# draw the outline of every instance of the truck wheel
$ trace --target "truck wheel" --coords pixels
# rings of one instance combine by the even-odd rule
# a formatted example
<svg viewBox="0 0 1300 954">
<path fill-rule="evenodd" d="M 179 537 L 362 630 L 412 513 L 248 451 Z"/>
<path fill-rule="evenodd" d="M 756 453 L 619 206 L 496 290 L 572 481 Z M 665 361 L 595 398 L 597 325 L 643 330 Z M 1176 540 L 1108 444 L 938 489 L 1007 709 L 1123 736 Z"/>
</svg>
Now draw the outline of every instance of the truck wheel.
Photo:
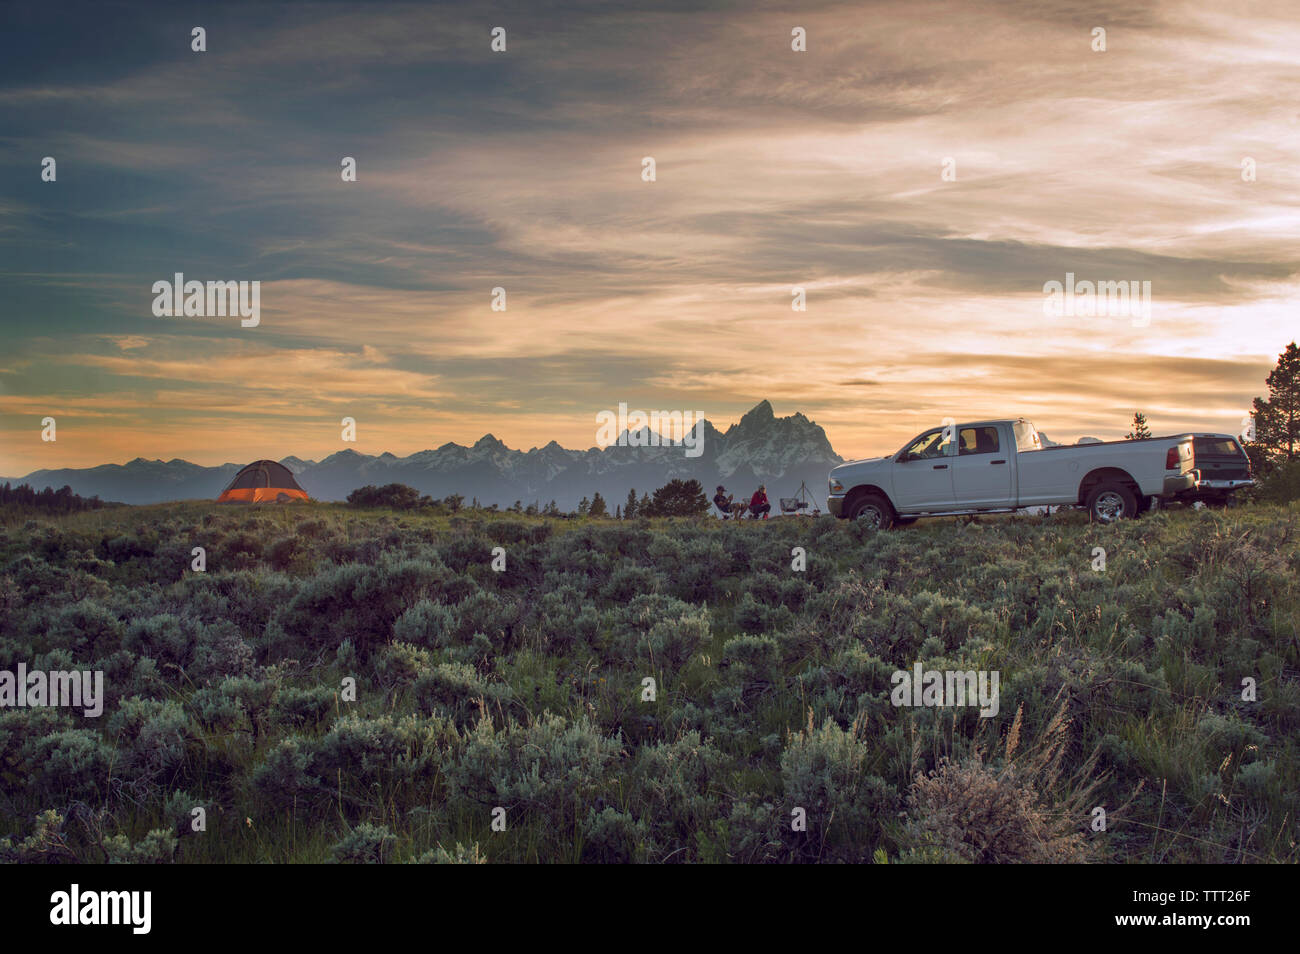
<svg viewBox="0 0 1300 954">
<path fill-rule="evenodd" d="M 1091 521 L 1101 523 L 1112 523 L 1120 519 L 1132 519 L 1138 514 L 1138 506 L 1137 497 L 1131 489 L 1123 484 L 1113 481 L 1108 481 L 1100 484 L 1089 494 L 1086 505 Z"/>
<path fill-rule="evenodd" d="M 859 521 L 876 530 L 885 530 L 890 529 L 894 522 L 894 515 L 891 505 L 883 496 L 876 494 L 868 494 L 856 500 L 850 509 L 849 518 L 855 521 Z"/>
</svg>

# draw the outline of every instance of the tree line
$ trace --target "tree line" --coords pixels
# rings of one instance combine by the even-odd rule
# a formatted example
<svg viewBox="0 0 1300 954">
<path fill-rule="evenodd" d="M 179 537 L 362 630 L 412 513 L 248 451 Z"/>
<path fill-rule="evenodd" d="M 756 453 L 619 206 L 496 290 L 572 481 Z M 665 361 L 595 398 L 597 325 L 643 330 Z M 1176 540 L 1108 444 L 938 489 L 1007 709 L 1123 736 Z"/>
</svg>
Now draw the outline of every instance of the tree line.
<svg viewBox="0 0 1300 954">
<path fill-rule="evenodd" d="M 12 486 L 7 482 L 0 486 L 0 507 L 10 507 L 19 509 L 58 514 L 78 512 L 112 506 L 96 496 L 85 498 L 74 493 L 69 485 L 65 485 L 57 491 L 49 487 L 37 492 L 28 483 Z"/>
<path fill-rule="evenodd" d="M 381 507 L 402 510 L 420 510 L 438 513 L 455 513 L 465 509 L 477 511 L 517 513 L 532 516 L 538 515 L 561 518 L 634 519 L 641 517 L 656 517 L 701 516 L 708 512 L 709 502 L 699 479 L 674 479 L 651 493 L 643 493 L 638 497 L 635 488 L 629 490 L 625 503 L 616 505 L 612 514 L 604 497 L 598 491 L 590 498 L 584 496 L 574 511 L 562 511 L 554 500 L 543 506 L 536 502 L 526 505 L 518 499 L 510 507 L 500 508 L 497 504 L 483 505 L 474 497 L 467 506 L 463 495 L 452 495 L 439 499 L 420 494 L 415 488 L 396 483 L 380 486 L 369 485 L 352 491 L 346 499 L 349 505 L 361 508 Z"/>
</svg>

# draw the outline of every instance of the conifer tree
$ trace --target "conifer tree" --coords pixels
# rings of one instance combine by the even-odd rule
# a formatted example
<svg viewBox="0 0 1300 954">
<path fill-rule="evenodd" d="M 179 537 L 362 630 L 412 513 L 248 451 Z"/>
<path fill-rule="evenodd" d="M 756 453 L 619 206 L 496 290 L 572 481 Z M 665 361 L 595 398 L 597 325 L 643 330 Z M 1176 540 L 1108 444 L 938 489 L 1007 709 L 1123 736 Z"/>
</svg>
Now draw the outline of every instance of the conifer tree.
<svg viewBox="0 0 1300 954">
<path fill-rule="evenodd" d="M 1151 439 L 1152 433 L 1148 426 L 1145 415 L 1139 412 L 1135 412 L 1132 425 L 1132 429 L 1126 438 L 1130 440 L 1144 440 Z"/>
</svg>

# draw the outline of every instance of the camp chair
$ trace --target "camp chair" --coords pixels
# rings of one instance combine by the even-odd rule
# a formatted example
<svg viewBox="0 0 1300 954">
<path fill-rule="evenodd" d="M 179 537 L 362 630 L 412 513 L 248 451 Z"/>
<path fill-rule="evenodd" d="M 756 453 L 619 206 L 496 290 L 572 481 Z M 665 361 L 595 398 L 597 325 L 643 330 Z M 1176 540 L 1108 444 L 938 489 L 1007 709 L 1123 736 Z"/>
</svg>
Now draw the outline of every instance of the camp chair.
<svg viewBox="0 0 1300 954">
<path fill-rule="evenodd" d="M 722 519 L 732 519 L 739 520 L 748 515 L 748 506 L 739 501 L 733 501 L 728 509 L 718 508 L 722 516 Z"/>
<path fill-rule="evenodd" d="M 782 513 L 793 514 L 807 514 L 810 510 L 813 515 L 821 513 L 819 509 L 815 506 L 815 502 L 810 491 L 806 488 L 806 482 L 801 482 L 801 487 L 794 497 L 779 498 L 779 504 Z"/>
</svg>

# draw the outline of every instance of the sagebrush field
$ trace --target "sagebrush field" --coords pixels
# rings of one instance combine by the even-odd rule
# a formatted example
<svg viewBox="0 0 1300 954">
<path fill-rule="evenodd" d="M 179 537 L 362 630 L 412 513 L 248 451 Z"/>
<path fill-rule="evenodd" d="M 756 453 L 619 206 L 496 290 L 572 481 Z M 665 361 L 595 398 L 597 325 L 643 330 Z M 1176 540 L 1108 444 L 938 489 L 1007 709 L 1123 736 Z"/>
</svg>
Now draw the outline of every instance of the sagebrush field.
<svg viewBox="0 0 1300 954">
<path fill-rule="evenodd" d="M 929 522 L 881 535 L 825 517 L 734 524 L 713 520 L 551 520 L 498 515 L 418 516 L 319 504 L 248 509 L 191 503 L 11 520 L 0 533 L 0 669 L 103 670 L 107 703 L 100 718 L 54 707 L 0 710 L 0 857 L 19 861 L 276 862 L 363 861 L 912 862 L 916 861 L 1295 862 L 1300 791 L 1300 508 L 1264 504 L 1225 511 L 1170 510 L 1110 526 L 1090 526 L 1079 514 Z M 1000 712 L 892 706 L 891 674 L 921 661 L 928 668 L 1000 672 Z M 194 547 L 206 549 L 206 570 L 192 570 Z M 492 831 L 493 809 L 505 808 L 505 831 Z M 796 808 L 806 811 L 807 831 L 791 829 Z M 1255 680 L 1257 702 L 1243 699 L 1243 679 Z M 203 807 L 207 830 L 193 831 L 194 808 Z M 1106 809 L 1106 831 L 1093 831 L 1096 807 Z M 504 547 L 505 571 L 493 570 L 493 548 Z M 642 701 L 646 677 L 655 679 L 655 700 Z"/>
</svg>

